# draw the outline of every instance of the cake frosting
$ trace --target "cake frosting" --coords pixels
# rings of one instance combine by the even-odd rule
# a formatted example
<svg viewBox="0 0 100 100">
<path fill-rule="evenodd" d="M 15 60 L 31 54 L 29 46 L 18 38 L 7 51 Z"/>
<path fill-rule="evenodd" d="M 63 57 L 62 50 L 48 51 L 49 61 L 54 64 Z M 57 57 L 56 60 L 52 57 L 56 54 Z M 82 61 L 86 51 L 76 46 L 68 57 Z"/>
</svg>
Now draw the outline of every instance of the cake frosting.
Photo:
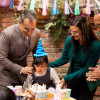
<svg viewBox="0 0 100 100">
<path fill-rule="evenodd" d="M 46 89 L 46 85 L 43 85 L 36 84 L 32 85 L 32 86 L 31 90 L 36 93 L 35 98 L 36 99 L 47 99 L 48 97 L 48 91 Z"/>
</svg>

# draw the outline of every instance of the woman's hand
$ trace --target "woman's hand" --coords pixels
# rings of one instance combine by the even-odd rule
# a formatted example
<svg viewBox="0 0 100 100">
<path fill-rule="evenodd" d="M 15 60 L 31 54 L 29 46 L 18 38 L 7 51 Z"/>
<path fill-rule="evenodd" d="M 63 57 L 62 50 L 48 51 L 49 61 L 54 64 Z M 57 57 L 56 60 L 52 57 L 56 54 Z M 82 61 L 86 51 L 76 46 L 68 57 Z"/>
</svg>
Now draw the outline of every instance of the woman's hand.
<svg viewBox="0 0 100 100">
<path fill-rule="evenodd" d="M 61 86 L 62 89 L 66 83 L 64 79 L 63 78 L 60 82 Z"/>
<path fill-rule="evenodd" d="M 28 98 L 30 100 L 35 100 L 35 93 L 33 91 L 29 90 L 26 91 L 29 92 L 29 93 L 30 94 L 25 97 Z"/>
</svg>

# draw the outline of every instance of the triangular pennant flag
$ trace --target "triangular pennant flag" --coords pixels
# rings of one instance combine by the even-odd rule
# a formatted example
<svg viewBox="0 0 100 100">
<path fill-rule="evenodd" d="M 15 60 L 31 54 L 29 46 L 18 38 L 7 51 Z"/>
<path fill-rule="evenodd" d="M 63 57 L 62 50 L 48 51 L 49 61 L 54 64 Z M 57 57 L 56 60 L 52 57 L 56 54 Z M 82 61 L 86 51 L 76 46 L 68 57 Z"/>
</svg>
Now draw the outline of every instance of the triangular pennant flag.
<svg viewBox="0 0 100 100">
<path fill-rule="evenodd" d="M 86 14 L 91 14 L 90 7 L 90 0 L 87 0 L 86 10 Z"/>
<path fill-rule="evenodd" d="M 23 0 L 20 0 L 20 2 L 17 9 L 19 11 L 21 11 L 21 7 L 23 3 Z"/>
<path fill-rule="evenodd" d="M 42 15 L 45 16 L 47 15 L 47 8 L 46 10 L 47 6 L 47 0 L 43 0 L 43 10 Z"/>
<path fill-rule="evenodd" d="M 38 44 L 36 52 L 37 53 L 33 55 L 36 57 L 38 57 L 47 56 L 47 52 L 46 54 L 41 43 L 42 39 L 40 37 Z"/>
<path fill-rule="evenodd" d="M 75 11 L 75 15 L 80 15 L 79 6 L 79 2 L 80 1 L 76 0 Z"/>
<path fill-rule="evenodd" d="M 58 0 L 55 0 L 54 3 L 53 8 L 51 14 L 54 15 L 58 14 L 57 1 Z"/>
<path fill-rule="evenodd" d="M 68 0 L 65 0 L 65 15 L 66 15 L 70 14 L 71 13 L 69 12 L 73 13 L 69 5 L 68 4 Z M 70 12 L 69 11 L 70 9 Z"/>
<path fill-rule="evenodd" d="M 12 0 L 10 5 L 10 9 L 13 9 L 14 7 L 14 0 Z"/>
<path fill-rule="evenodd" d="M 31 0 L 30 8 L 29 9 L 34 11 L 36 0 Z"/>
</svg>

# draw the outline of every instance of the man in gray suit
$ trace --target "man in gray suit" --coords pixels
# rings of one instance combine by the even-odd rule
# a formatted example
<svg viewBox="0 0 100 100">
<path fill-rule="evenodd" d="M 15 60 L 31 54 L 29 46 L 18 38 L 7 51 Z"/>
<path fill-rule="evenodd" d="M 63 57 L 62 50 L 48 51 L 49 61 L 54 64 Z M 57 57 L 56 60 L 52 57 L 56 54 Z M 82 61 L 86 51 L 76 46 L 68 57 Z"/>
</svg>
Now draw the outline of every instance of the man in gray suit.
<svg viewBox="0 0 100 100">
<path fill-rule="evenodd" d="M 32 52 L 34 54 L 36 51 L 37 46 L 40 36 L 40 30 L 36 28 L 37 18 L 37 17 L 36 13 L 30 10 L 26 10 L 22 12 L 21 15 L 20 19 L 19 24 L 13 25 L 7 28 L 1 32 L 0 41 L 0 85 L 8 86 L 9 85 L 14 85 L 12 86 L 18 85 L 22 85 L 26 78 L 27 74 L 32 74 L 32 72 L 33 68 L 28 66 L 27 65 L 26 59 L 29 53 Z"/>
</svg>

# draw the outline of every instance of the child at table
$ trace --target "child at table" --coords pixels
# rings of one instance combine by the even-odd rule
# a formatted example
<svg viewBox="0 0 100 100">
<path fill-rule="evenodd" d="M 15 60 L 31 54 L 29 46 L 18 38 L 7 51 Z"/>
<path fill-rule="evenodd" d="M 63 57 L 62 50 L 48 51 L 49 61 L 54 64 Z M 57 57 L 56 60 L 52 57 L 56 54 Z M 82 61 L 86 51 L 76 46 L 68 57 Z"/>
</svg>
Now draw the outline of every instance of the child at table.
<svg viewBox="0 0 100 100">
<path fill-rule="evenodd" d="M 53 68 L 49 68 L 48 65 L 48 61 L 47 52 L 46 54 L 43 48 L 41 43 L 41 39 L 40 38 L 37 49 L 36 54 L 35 53 L 33 57 L 34 59 L 33 64 L 35 68 L 35 70 L 36 70 L 32 76 L 34 81 L 33 82 L 33 83 L 37 83 L 41 85 L 46 84 L 46 87 L 47 89 L 51 87 L 55 88 L 58 83 L 59 85 L 60 80 L 56 72 Z"/>
<path fill-rule="evenodd" d="M 55 88 L 57 85 L 58 83 L 59 85 L 60 80 L 56 72 L 53 68 L 49 68 L 48 65 L 48 61 L 47 52 L 46 54 L 43 48 L 41 43 L 41 39 L 40 38 L 36 52 L 37 53 L 33 55 L 33 60 L 34 58 L 33 62 L 33 66 L 35 69 L 35 71 L 32 75 L 33 79 L 33 83 L 31 84 L 38 83 L 40 85 L 41 85 L 45 84 L 47 89 L 51 87 Z M 28 76 L 29 78 L 29 75 Z"/>
</svg>

